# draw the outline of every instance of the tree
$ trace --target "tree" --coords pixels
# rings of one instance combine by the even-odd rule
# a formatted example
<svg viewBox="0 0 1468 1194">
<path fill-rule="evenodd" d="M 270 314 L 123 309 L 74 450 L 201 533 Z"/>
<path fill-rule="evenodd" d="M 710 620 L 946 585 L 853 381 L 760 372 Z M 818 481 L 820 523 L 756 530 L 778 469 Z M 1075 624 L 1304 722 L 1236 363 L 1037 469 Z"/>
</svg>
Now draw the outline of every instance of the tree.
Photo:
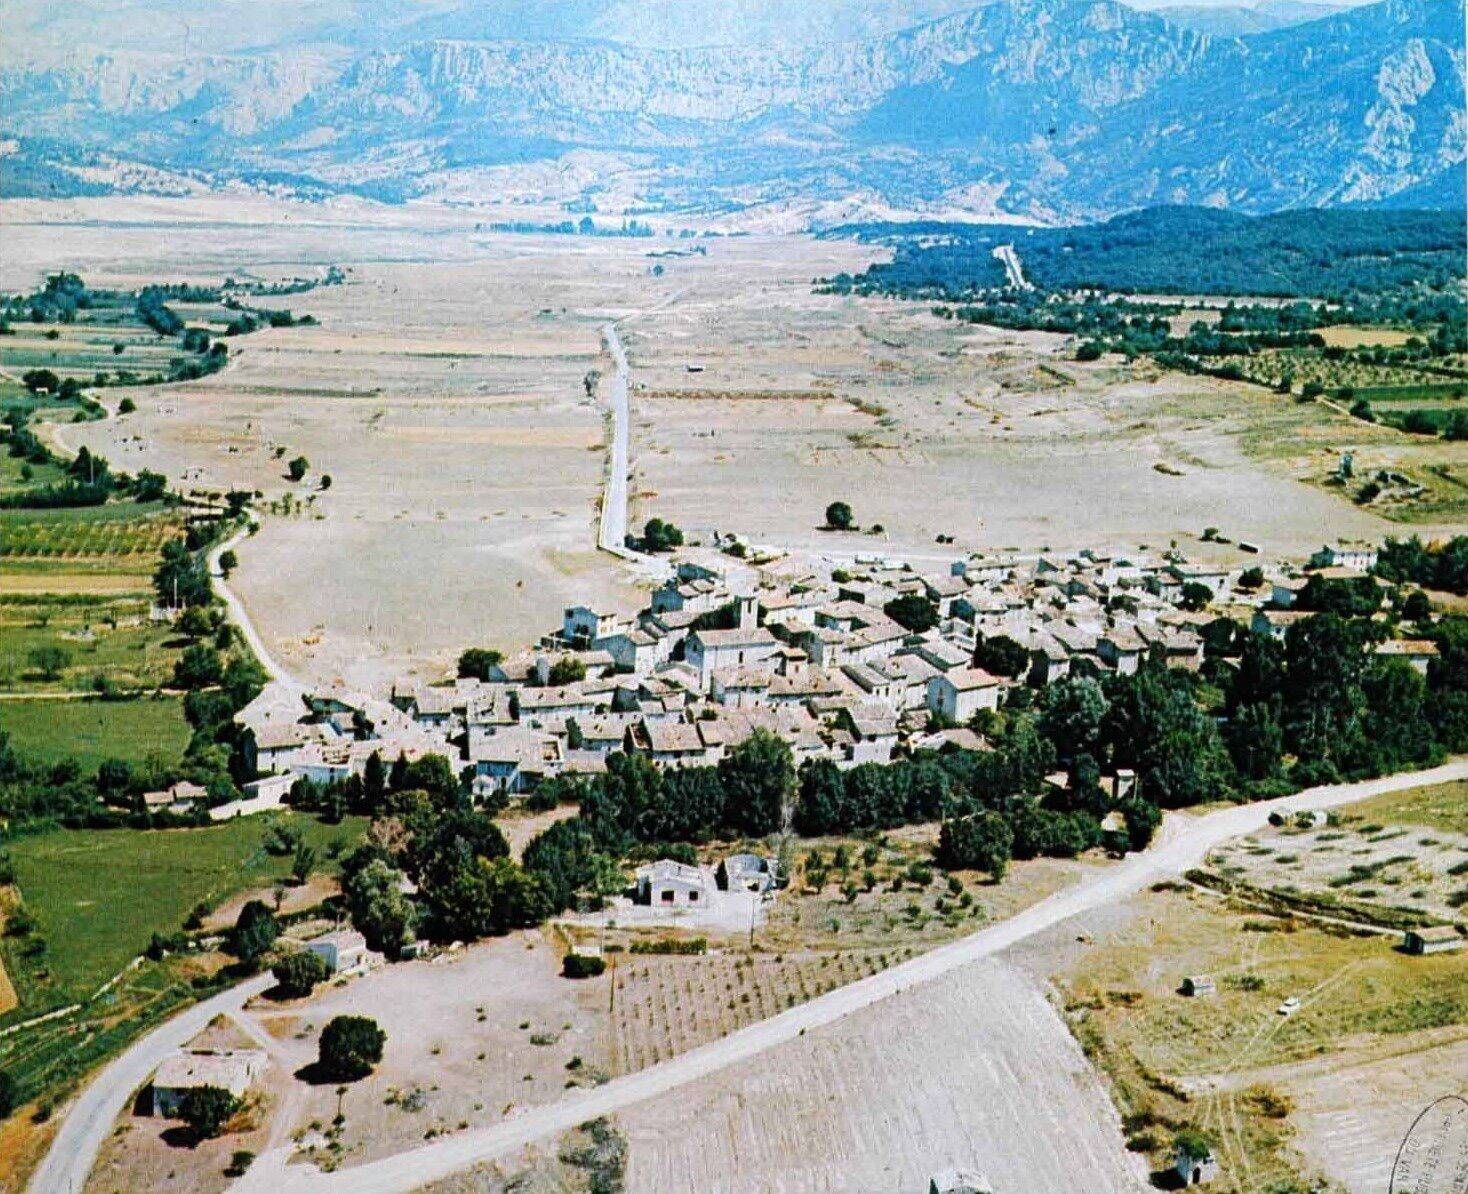
<svg viewBox="0 0 1468 1194">
<path fill-rule="evenodd" d="M 287 475 L 292 482 L 301 482 L 309 468 L 309 462 L 305 456 L 297 456 L 288 462 L 287 469 Z"/>
<path fill-rule="evenodd" d="M 218 651 L 209 645 L 195 644 L 185 649 L 174 665 L 173 682 L 176 687 L 184 689 L 198 689 L 221 683 L 224 673 L 223 661 Z"/>
<path fill-rule="evenodd" d="M 333 1018 L 323 1030 L 319 1041 L 318 1070 L 330 1081 L 342 1083 L 355 1081 L 367 1076 L 382 1057 L 387 1035 L 372 1018 L 354 1015 L 341 1015 Z"/>
<path fill-rule="evenodd" d="M 309 878 L 316 865 L 317 859 L 317 853 L 316 848 L 303 841 L 296 846 L 292 863 L 292 876 L 298 884 L 304 884 Z"/>
<path fill-rule="evenodd" d="M 1208 586 L 1197 582 L 1189 582 L 1184 584 L 1181 591 L 1180 604 L 1184 610 L 1193 611 L 1199 611 L 1206 608 L 1211 602 L 1213 598 L 1213 592 Z"/>
<path fill-rule="evenodd" d="M 283 957 L 274 964 L 272 972 L 282 996 L 288 998 L 303 998 L 310 995 L 316 985 L 327 980 L 331 975 L 331 970 L 326 960 L 318 954 L 305 950 L 299 950 Z"/>
<path fill-rule="evenodd" d="M 1228 748 L 1235 767 L 1242 778 L 1252 781 L 1261 781 L 1275 778 L 1280 772 L 1283 754 L 1283 734 L 1277 715 L 1268 703 L 1256 703 L 1241 707 L 1229 722 L 1226 737 Z"/>
<path fill-rule="evenodd" d="M 651 518 L 645 524 L 643 534 L 643 550 L 652 553 L 670 551 L 684 543 L 683 532 L 675 525 L 658 518 Z"/>
<path fill-rule="evenodd" d="M 46 644 L 31 650 L 28 657 L 31 663 L 46 681 L 55 681 L 71 662 L 71 655 L 67 650 L 56 644 Z"/>
<path fill-rule="evenodd" d="M 999 812 L 985 811 L 961 818 L 945 820 L 941 826 L 937 860 L 948 870 L 971 869 L 988 872 L 996 883 L 1004 878 L 1012 853 L 1014 834 L 1007 820 Z"/>
<path fill-rule="evenodd" d="M 319 481 L 319 489 L 325 491 L 330 489 L 333 482 L 330 474 L 323 474 Z"/>
<path fill-rule="evenodd" d="M 549 686 L 558 687 L 578 682 L 586 678 L 586 663 L 577 656 L 568 654 L 558 658 L 548 671 L 547 682 Z"/>
<path fill-rule="evenodd" d="M 11 1074 L 7 1071 L 0 1071 L 0 1121 L 10 1116 L 20 1102 L 21 1096 L 17 1083 Z"/>
<path fill-rule="evenodd" d="M 207 569 L 197 554 L 190 550 L 186 539 L 180 538 L 165 543 L 161 552 L 162 560 L 154 575 L 154 587 L 161 603 L 168 606 L 206 604 L 212 599 L 212 590 Z"/>
<path fill-rule="evenodd" d="M 343 895 L 352 924 L 362 933 L 370 948 L 383 952 L 390 958 L 398 957 L 404 945 L 412 940 L 416 914 L 414 907 L 402 890 L 403 874 L 377 853 L 354 862 L 350 857 L 344 867 Z"/>
<path fill-rule="evenodd" d="M 244 963 L 254 963 L 273 946 L 279 935 L 279 925 L 272 911 L 261 900 L 250 900 L 244 905 L 230 934 L 230 949 Z"/>
<path fill-rule="evenodd" d="M 167 479 L 161 474 L 145 469 L 139 471 L 133 482 L 133 495 L 139 503 L 146 503 L 160 501 L 167 495 Z"/>
<path fill-rule="evenodd" d="M 1264 576 L 1263 569 L 1256 565 L 1246 569 L 1241 573 L 1238 584 L 1240 588 L 1251 591 L 1259 589 L 1264 583 Z"/>
<path fill-rule="evenodd" d="M 826 527 L 836 530 L 850 530 L 854 524 L 854 518 L 852 508 L 844 501 L 835 501 L 827 506 L 825 512 Z"/>
<path fill-rule="evenodd" d="M 221 574 L 227 579 L 238 566 L 238 556 L 232 549 L 227 549 L 220 554 L 218 561 Z"/>
<path fill-rule="evenodd" d="M 885 614 L 905 629 L 913 633 L 923 633 L 937 625 L 939 618 L 937 607 L 923 595 L 913 593 L 902 595 L 887 602 L 883 608 Z"/>
<path fill-rule="evenodd" d="M 57 374 L 48 368 L 28 370 L 21 375 L 22 384 L 33 393 L 56 393 L 60 388 L 61 382 Z"/>
<path fill-rule="evenodd" d="M 1082 753 L 1099 754 L 1101 730 L 1110 705 L 1100 684 L 1094 679 L 1067 677 L 1047 686 L 1041 697 L 1038 730 L 1052 741 L 1060 758 L 1072 758 Z"/>
<path fill-rule="evenodd" d="M 1030 657 L 1028 649 L 1012 638 L 1001 635 L 981 639 L 975 648 L 974 661 L 976 666 L 996 676 L 1016 678 L 1025 674 L 1029 668 Z"/>
<path fill-rule="evenodd" d="M 471 678 L 488 682 L 491 677 L 492 670 L 503 662 L 503 653 L 497 649 L 469 648 L 462 653 L 458 661 L 458 676 L 462 678 Z"/>
<path fill-rule="evenodd" d="M 718 764 L 718 774 L 723 783 L 727 820 L 733 828 L 750 836 L 763 836 L 783 829 L 797 788 L 797 778 L 790 747 L 785 741 L 766 729 L 761 728 L 736 746 Z"/>
<path fill-rule="evenodd" d="M 179 1101 L 178 1113 L 197 1140 L 209 1139 L 219 1135 L 226 1123 L 240 1108 L 240 1100 L 227 1090 L 218 1086 L 206 1085 L 187 1089 Z"/>
</svg>

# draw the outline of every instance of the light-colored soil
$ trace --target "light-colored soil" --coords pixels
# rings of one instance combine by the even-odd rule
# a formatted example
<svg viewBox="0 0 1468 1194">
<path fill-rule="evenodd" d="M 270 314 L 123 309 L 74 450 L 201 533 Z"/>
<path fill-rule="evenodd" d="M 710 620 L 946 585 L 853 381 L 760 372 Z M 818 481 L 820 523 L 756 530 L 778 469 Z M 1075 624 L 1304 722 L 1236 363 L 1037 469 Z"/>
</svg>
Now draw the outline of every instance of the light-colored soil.
<svg viewBox="0 0 1468 1194">
<path fill-rule="evenodd" d="M 1241 880 L 1251 886 L 1362 905 L 1418 912 L 1449 921 L 1456 915 L 1451 898 L 1468 888 L 1462 874 L 1454 875 L 1451 869 L 1468 863 L 1468 836 L 1443 830 L 1432 830 L 1352 818 L 1336 826 L 1313 829 L 1273 828 L 1219 848 L 1210 855 L 1206 866 L 1228 878 Z"/>
<path fill-rule="evenodd" d="M 931 1175 L 949 1167 L 980 1169 L 1006 1192 L 1073 1189 L 1080 1173 L 1087 1189 L 1105 1193 L 1146 1189 L 1123 1147 L 1119 1128 L 1097 1078 L 1039 989 L 1011 967 L 994 961 L 972 964 L 915 993 L 900 995 L 750 1062 L 620 1116 L 630 1141 L 628 1189 L 635 1194 L 691 1189 L 730 1194 L 764 1191 L 920 1191 Z"/>
<path fill-rule="evenodd" d="M 1436 1097 L 1463 1092 L 1463 1076 L 1468 1073 L 1468 1037 L 1459 1031 L 1458 1040 L 1441 1040 L 1441 1034 L 1418 1034 L 1422 1039 L 1404 1043 L 1403 1051 L 1354 1064 L 1334 1058 L 1317 1062 L 1303 1062 L 1271 1077 L 1295 1102 L 1297 1110 L 1291 1117 L 1298 1127 L 1297 1146 L 1332 1178 L 1354 1194 L 1376 1194 L 1389 1189 L 1393 1163 L 1414 1120 Z M 1425 1188 L 1448 1190 L 1447 1184 Z"/>
<path fill-rule="evenodd" d="M 610 372 L 598 329 L 618 318 L 632 363 L 633 526 L 655 514 L 694 530 L 736 530 L 755 539 L 846 550 L 933 551 L 937 534 L 954 534 L 955 548 L 1188 542 L 1210 524 L 1274 551 L 1305 550 L 1334 535 L 1379 536 L 1386 523 L 1292 477 L 1319 478 L 1335 462 L 1339 427 L 1318 427 L 1318 414 L 1251 388 L 1066 359 L 1061 337 L 945 324 L 920 305 L 812 294 L 811 278 L 863 267 L 875 250 L 849 243 L 762 236 L 701 242 L 708 255 L 668 259 L 659 278 L 649 268 L 660 242 L 484 235 L 468 213 L 423 206 L 388 209 L 350 202 L 309 207 L 211 199 L 8 203 L 0 283 L 16 290 L 63 266 L 107 286 L 170 279 L 295 275 L 336 262 L 351 270 L 351 283 L 280 301 L 322 323 L 232 339 L 230 367 L 199 383 L 135 392 L 135 415 L 61 430 L 63 439 L 99 447 L 129 472 L 145 465 L 206 489 L 240 485 L 277 497 L 288 490 L 275 449 L 311 460 L 303 500 L 324 472 L 334 484 L 299 515 L 272 518 L 242 547 L 235 582 L 276 656 L 306 678 L 382 687 L 399 672 L 439 675 L 464 645 L 515 646 L 538 637 L 574 601 L 633 609 L 640 600 L 613 562 L 592 552 L 603 467 L 603 411 L 582 386 L 588 371 Z M 825 536 L 815 529 L 826 502 L 847 499 L 863 525 L 884 524 L 885 535 Z M 640 398 L 639 391 L 746 395 L 755 398 Z"/>
<path fill-rule="evenodd" d="M 290 914 L 314 907 L 340 891 L 340 885 L 334 877 L 318 873 L 312 875 L 304 885 L 282 884 L 279 889 L 283 897 L 278 913 Z M 221 931 L 233 927 L 244 905 L 251 900 L 258 900 L 275 909 L 276 887 L 255 888 L 239 893 L 218 906 L 203 922 L 206 930 Z"/>
</svg>

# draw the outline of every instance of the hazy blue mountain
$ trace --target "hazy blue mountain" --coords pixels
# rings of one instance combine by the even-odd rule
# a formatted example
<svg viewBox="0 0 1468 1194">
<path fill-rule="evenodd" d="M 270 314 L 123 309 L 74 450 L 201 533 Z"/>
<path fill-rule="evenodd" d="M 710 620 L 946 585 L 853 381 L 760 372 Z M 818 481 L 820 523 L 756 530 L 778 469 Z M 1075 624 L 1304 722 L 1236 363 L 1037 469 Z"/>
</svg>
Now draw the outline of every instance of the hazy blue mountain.
<svg viewBox="0 0 1468 1194">
<path fill-rule="evenodd" d="M 656 48 L 566 32 L 617 31 L 635 6 L 651 20 L 676 11 L 657 0 L 576 0 L 542 11 L 543 36 L 506 38 L 494 33 L 517 5 L 454 8 L 380 27 L 381 46 L 345 48 L 341 37 L 235 54 L 77 53 L 65 61 L 0 69 L 0 136 L 27 137 L 25 177 L 59 184 L 45 169 L 68 169 L 62 148 L 145 165 L 114 185 L 149 187 L 163 173 L 307 179 L 386 194 L 431 193 L 480 168 L 596 154 L 597 169 L 565 170 L 565 199 L 635 169 L 640 202 L 687 206 L 866 204 L 905 210 L 1064 218 L 1104 215 L 1150 203 L 1202 203 L 1258 212 L 1302 204 L 1376 202 L 1430 183 L 1465 160 L 1464 59 L 1462 0 L 1394 0 L 1247 37 L 1216 37 L 1108 0 L 1000 0 L 891 33 L 805 42 Z M 892 0 L 863 8 L 879 23 L 945 0 Z M 747 4 L 731 6 L 750 37 L 776 19 Z M 112 180 L 115 172 L 93 167 L 84 174 L 89 186 Z M 826 0 L 826 15 L 856 0 Z"/>
<path fill-rule="evenodd" d="M 1343 6 L 1338 4 L 1313 3 L 1302 0 L 1264 0 L 1256 4 L 1221 5 L 1187 4 L 1172 5 L 1151 10 L 1179 25 L 1210 36 L 1233 37 L 1266 32 L 1339 14 Z"/>
</svg>

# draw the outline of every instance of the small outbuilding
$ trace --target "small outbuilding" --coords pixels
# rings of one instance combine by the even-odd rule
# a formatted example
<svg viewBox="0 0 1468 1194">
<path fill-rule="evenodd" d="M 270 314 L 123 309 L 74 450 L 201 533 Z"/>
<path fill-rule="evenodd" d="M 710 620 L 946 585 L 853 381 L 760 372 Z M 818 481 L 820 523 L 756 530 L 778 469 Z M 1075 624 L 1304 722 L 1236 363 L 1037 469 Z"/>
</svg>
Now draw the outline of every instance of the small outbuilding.
<svg viewBox="0 0 1468 1194">
<path fill-rule="evenodd" d="M 1186 976 L 1183 980 L 1181 988 L 1183 995 L 1190 997 L 1209 997 L 1215 995 L 1217 989 L 1213 976 L 1200 974 Z"/>
<path fill-rule="evenodd" d="M 1206 1184 L 1216 1179 L 1219 1172 L 1219 1163 L 1211 1148 L 1201 1147 L 1179 1147 L 1176 1158 L 1175 1171 L 1184 1187 L 1196 1186 Z"/>
<path fill-rule="evenodd" d="M 262 1050 L 181 1050 L 164 1060 L 155 1073 L 152 1085 L 152 1108 L 155 1115 L 163 1117 L 177 1116 L 184 1096 L 190 1091 L 206 1087 L 215 1087 L 226 1090 L 236 1098 L 241 1098 L 265 1070 L 268 1062 L 267 1054 Z"/>
<path fill-rule="evenodd" d="M 1454 951 L 1463 947 L 1465 938 L 1454 925 L 1441 925 L 1406 930 L 1403 945 L 1406 952 L 1413 955 L 1422 956 Z"/>
<path fill-rule="evenodd" d="M 750 853 L 742 853 L 729 856 L 720 863 L 715 874 L 716 883 L 721 890 L 753 892 L 763 894 L 777 885 L 777 865 L 774 860 Z"/>
<path fill-rule="evenodd" d="M 950 1169 L 934 1175 L 930 1180 L 927 1194 L 994 1194 L 994 1188 L 986 1176 L 974 1170 Z"/>
<path fill-rule="evenodd" d="M 356 930 L 346 929 L 332 932 L 304 943 L 304 949 L 322 958 L 327 964 L 334 975 L 356 969 L 365 962 L 367 953 L 365 938 Z"/>
</svg>

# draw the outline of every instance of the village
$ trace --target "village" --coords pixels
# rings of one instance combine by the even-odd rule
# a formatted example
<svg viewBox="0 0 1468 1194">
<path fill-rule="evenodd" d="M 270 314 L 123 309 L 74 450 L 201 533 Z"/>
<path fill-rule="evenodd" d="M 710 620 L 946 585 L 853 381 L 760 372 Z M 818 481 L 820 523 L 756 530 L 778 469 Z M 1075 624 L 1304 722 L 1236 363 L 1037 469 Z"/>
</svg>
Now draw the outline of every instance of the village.
<svg viewBox="0 0 1468 1194">
<path fill-rule="evenodd" d="M 984 749 L 981 715 L 1001 709 L 1015 689 L 1041 688 L 1069 675 L 1131 674 L 1149 657 L 1194 672 L 1203 665 L 1208 631 L 1222 620 L 1282 639 L 1289 626 L 1311 614 L 1294 606 L 1311 576 L 1330 581 L 1368 580 L 1377 552 L 1364 544 L 1326 545 L 1307 562 L 1265 568 L 1192 563 L 1181 554 L 972 555 L 937 573 L 876 555 L 836 564 L 808 554 L 781 555 L 762 563 L 695 546 L 672 556 L 669 576 L 635 618 L 576 605 L 536 647 L 509 655 L 471 650 L 459 677 L 437 684 L 398 684 L 387 698 L 340 690 L 304 693 L 277 681 L 237 715 L 255 772 L 243 800 L 209 810 L 215 820 L 278 807 L 299 779 L 326 786 L 361 774 L 374 753 L 387 762 L 440 753 L 468 772 L 474 796 L 525 795 L 558 775 L 600 775 L 613 752 L 641 753 L 663 768 L 709 767 L 760 728 L 788 742 L 797 763 L 824 758 L 843 768 L 889 761 L 917 750 Z M 1425 672 L 1439 649 L 1426 640 L 1390 639 L 1374 649 Z M 179 789 L 148 795 L 151 804 L 184 812 L 201 791 Z"/>
</svg>

